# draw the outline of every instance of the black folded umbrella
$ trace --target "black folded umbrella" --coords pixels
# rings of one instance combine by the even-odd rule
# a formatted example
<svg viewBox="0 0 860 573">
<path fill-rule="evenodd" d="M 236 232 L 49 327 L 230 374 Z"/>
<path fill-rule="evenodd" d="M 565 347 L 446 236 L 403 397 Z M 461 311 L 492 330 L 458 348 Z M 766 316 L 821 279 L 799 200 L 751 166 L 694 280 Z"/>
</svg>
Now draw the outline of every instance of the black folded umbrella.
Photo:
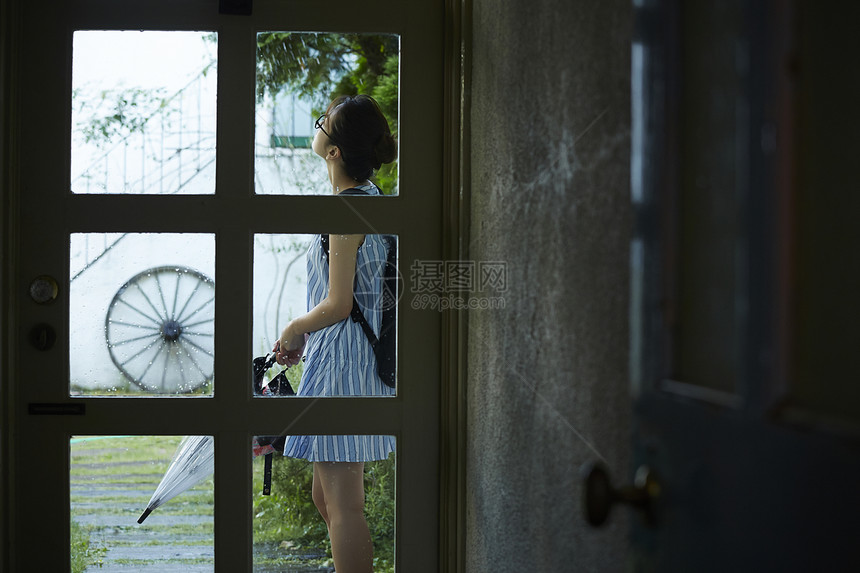
<svg viewBox="0 0 860 573">
<path fill-rule="evenodd" d="M 254 358 L 253 361 L 253 386 L 255 395 L 263 395 L 264 377 L 267 372 L 275 362 L 276 355 L 273 352 L 272 354 Z"/>
<path fill-rule="evenodd" d="M 294 391 L 286 378 L 286 372 L 289 367 L 285 368 L 272 379 L 266 383 L 264 379 L 266 373 L 273 365 L 277 356 L 273 353 L 260 357 L 254 358 L 253 363 L 253 387 L 255 395 L 270 396 L 288 396 L 295 395 Z"/>
<path fill-rule="evenodd" d="M 273 354 L 255 358 L 253 362 L 253 387 L 255 395 L 266 396 L 289 396 L 296 395 L 286 377 L 286 372 L 289 367 L 285 368 L 266 384 L 264 380 L 266 372 L 273 366 L 276 356 Z M 285 444 L 285 436 L 257 436 L 257 442 L 262 446 L 270 445 L 279 452 L 283 452 Z M 264 474 L 263 495 L 269 495 L 271 489 L 272 453 L 267 453 L 264 458 Z"/>
</svg>

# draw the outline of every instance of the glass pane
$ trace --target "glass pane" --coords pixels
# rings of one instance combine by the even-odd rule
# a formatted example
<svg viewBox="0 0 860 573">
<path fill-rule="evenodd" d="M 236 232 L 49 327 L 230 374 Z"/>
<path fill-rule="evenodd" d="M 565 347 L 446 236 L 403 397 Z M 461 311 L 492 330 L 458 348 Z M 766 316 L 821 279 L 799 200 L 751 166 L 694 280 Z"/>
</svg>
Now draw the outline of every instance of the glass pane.
<svg viewBox="0 0 860 573">
<path fill-rule="evenodd" d="M 398 132 L 399 36 L 393 35 L 275 32 L 262 32 L 257 35 L 257 85 L 255 157 L 255 186 L 257 194 L 325 195 L 333 193 L 324 161 L 313 152 L 311 144 L 315 134 L 314 123 L 335 97 L 342 95 L 368 94 L 377 101 L 395 139 Z M 385 195 L 398 194 L 397 159 L 391 163 L 383 164 L 372 178 Z"/>
<path fill-rule="evenodd" d="M 217 34 L 208 32 L 114 31 L 76 31 L 73 38 L 71 189 L 76 193 L 145 194 L 212 194 L 215 187 L 215 161 L 217 62 Z"/>
<path fill-rule="evenodd" d="M 208 448 L 188 448 L 197 444 L 212 444 L 212 436 L 178 436 L 73 436 L 70 441 L 70 498 L 72 571 L 112 571 L 127 570 L 205 572 L 214 572 L 214 483 L 211 469 L 214 459 Z M 174 458 L 200 463 L 199 481 L 185 479 L 189 474 L 170 462 Z M 138 520 L 150 504 L 159 504 L 139 525 Z"/>
<path fill-rule="evenodd" d="M 333 560 L 328 523 L 332 516 L 324 516 L 314 503 L 323 499 L 325 490 L 320 484 L 324 481 L 338 487 L 347 484 L 350 479 L 363 479 L 364 505 L 363 517 L 370 535 L 362 534 L 356 544 L 345 544 L 344 551 L 354 551 L 363 559 L 371 559 L 375 573 L 393 573 L 395 546 L 395 491 L 396 473 L 394 436 L 288 436 L 273 445 L 268 444 L 274 437 L 254 437 L 253 491 L 252 500 L 254 513 L 253 532 L 254 573 L 289 571 L 332 571 L 331 567 L 346 568 Z M 364 462 L 312 463 L 306 458 L 281 455 L 286 444 L 288 455 L 304 455 L 316 461 L 318 455 L 325 459 L 336 458 L 322 455 L 322 451 L 339 452 L 346 456 L 348 451 L 359 452 L 357 459 L 369 460 Z M 313 495 L 314 487 L 314 471 L 318 474 L 317 493 Z M 266 480 L 266 466 L 271 463 L 271 478 Z M 360 514 L 356 530 L 361 531 L 362 527 Z M 268 495 L 265 489 L 267 480 L 270 488 Z"/>
<path fill-rule="evenodd" d="M 745 112 L 742 97 L 742 78 L 739 72 L 736 54 L 743 5 L 739 1 L 696 5 L 696 9 L 684 10 L 683 69 L 685 77 L 681 109 L 682 167 L 678 201 L 679 218 L 676 341 L 675 378 L 679 381 L 732 394 L 736 390 L 739 349 L 735 321 L 731 320 L 742 303 L 737 296 L 737 288 L 743 279 L 735 272 L 739 265 L 738 239 L 741 227 L 738 182 L 737 174 L 745 169 L 738 161 L 747 135 L 737 129 L 740 123 L 726 121 L 725 117 L 741 117 Z"/>
<path fill-rule="evenodd" d="M 361 324 L 348 317 L 309 333 L 298 363 L 288 368 L 268 363 L 257 373 L 262 387 L 254 390 L 265 394 L 286 395 L 294 392 L 302 396 L 328 396 L 357 395 L 391 396 L 395 394 L 398 299 L 403 290 L 397 263 L 397 237 L 393 235 L 367 234 L 357 250 L 354 298 L 368 327 L 379 341 L 375 350 Z M 274 356 L 271 352 L 283 329 L 293 320 L 313 311 L 328 295 L 329 265 L 321 235 L 257 234 L 255 238 L 254 265 L 254 295 L 253 348 L 259 364 Z M 337 360 L 329 359 L 333 352 L 341 357 Z M 284 376 L 289 385 L 280 382 Z"/>
<path fill-rule="evenodd" d="M 215 243 L 213 234 L 71 234 L 70 242 L 70 392 L 74 395 L 211 395 L 213 391 L 214 353 Z"/>
</svg>

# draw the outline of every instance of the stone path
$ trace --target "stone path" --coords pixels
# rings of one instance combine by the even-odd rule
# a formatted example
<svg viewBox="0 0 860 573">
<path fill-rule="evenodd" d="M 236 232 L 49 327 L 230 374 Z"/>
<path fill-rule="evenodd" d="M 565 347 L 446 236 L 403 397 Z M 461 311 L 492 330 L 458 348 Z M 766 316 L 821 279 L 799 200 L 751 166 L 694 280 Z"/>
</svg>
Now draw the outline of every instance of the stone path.
<svg viewBox="0 0 860 573">
<path fill-rule="evenodd" d="M 91 566 L 86 570 L 104 573 L 129 573 L 140 571 L 166 573 L 172 572 L 193 573 L 214 572 L 213 509 L 211 503 L 200 502 L 200 494 L 211 499 L 211 486 L 191 490 L 193 502 L 183 502 L 182 497 L 174 498 L 175 506 L 162 506 L 141 525 L 137 525 L 137 519 L 149 500 L 158 482 L 151 474 L 135 474 L 136 468 L 145 469 L 149 464 L 145 462 L 127 462 L 119 461 L 114 463 L 82 464 L 78 467 L 97 472 L 99 481 L 73 476 L 70 486 L 72 518 L 83 526 L 93 527 L 90 536 L 91 548 L 106 549 L 101 558 L 101 566 Z"/>
<path fill-rule="evenodd" d="M 131 462 L 119 460 L 112 462 L 75 465 L 75 452 L 72 448 L 72 468 L 84 468 L 93 475 L 70 477 L 70 488 L 72 519 L 82 526 L 90 528 L 90 548 L 101 550 L 101 563 L 88 568 L 86 573 L 214 573 L 214 526 L 211 479 L 157 508 L 140 526 L 136 522 L 160 480 L 160 475 L 144 472 L 152 467 L 149 462 Z M 327 568 L 271 566 L 256 565 L 253 573 L 322 573 L 331 571 Z M 265 557 L 267 550 L 258 546 L 254 554 Z M 120 457 L 125 450 L 116 450 L 115 457 Z M 93 449 L 86 453 L 92 457 Z"/>
</svg>

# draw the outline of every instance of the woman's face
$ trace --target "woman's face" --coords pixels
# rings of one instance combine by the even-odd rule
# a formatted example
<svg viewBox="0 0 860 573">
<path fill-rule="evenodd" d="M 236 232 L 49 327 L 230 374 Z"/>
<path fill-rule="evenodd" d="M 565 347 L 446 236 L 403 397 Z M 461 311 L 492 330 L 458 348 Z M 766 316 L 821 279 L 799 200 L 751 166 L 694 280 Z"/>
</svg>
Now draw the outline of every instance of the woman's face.
<svg viewBox="0 0 860 573">
<path fill-rule="evenodd" d="M 322 128 L 317 128 L 312 143 L 312 150 L 320 157 L 325 158 L 328 148 L 333 145 L 327 134 L 329 132 L 328 123 L 329 125 L 328 116 L 323 116 L 322 121 L 318 121 L 317 124 L 322 126 Z"/>
</svg>

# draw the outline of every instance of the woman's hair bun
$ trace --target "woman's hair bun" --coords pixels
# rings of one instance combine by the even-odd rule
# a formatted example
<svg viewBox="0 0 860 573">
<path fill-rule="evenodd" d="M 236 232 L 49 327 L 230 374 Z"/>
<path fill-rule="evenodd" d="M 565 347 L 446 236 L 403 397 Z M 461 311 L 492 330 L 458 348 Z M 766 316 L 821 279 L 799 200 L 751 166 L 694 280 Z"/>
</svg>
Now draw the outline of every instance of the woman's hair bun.
<svg viewBox="0 0 860 573">
<path fill-rule="evenodd" d="M 374 170 L 378 170 L 382 164 L 394 161 L 397 156 L 397 144 L 390 132 L 388 123 L 377 102 L 370 96 L 363 94 L 352 96 L 341 96 L 332 101 L 327 110 L 329 129 L 328 134 L 333 143 L 340 148 L 347 174 L 357 181 L 362 181 L 372 176 Z"/>
<path fill-rule="evenodd" d="M 377 141 L 374 147 L 374 152 L 377 164 L 374 169 L 378 169 L 383 164 L 389 163 L 395 160 L 397 156 L 397 148 L 396 141 L 390 133 L 383 133 Z"/>
</svg>

